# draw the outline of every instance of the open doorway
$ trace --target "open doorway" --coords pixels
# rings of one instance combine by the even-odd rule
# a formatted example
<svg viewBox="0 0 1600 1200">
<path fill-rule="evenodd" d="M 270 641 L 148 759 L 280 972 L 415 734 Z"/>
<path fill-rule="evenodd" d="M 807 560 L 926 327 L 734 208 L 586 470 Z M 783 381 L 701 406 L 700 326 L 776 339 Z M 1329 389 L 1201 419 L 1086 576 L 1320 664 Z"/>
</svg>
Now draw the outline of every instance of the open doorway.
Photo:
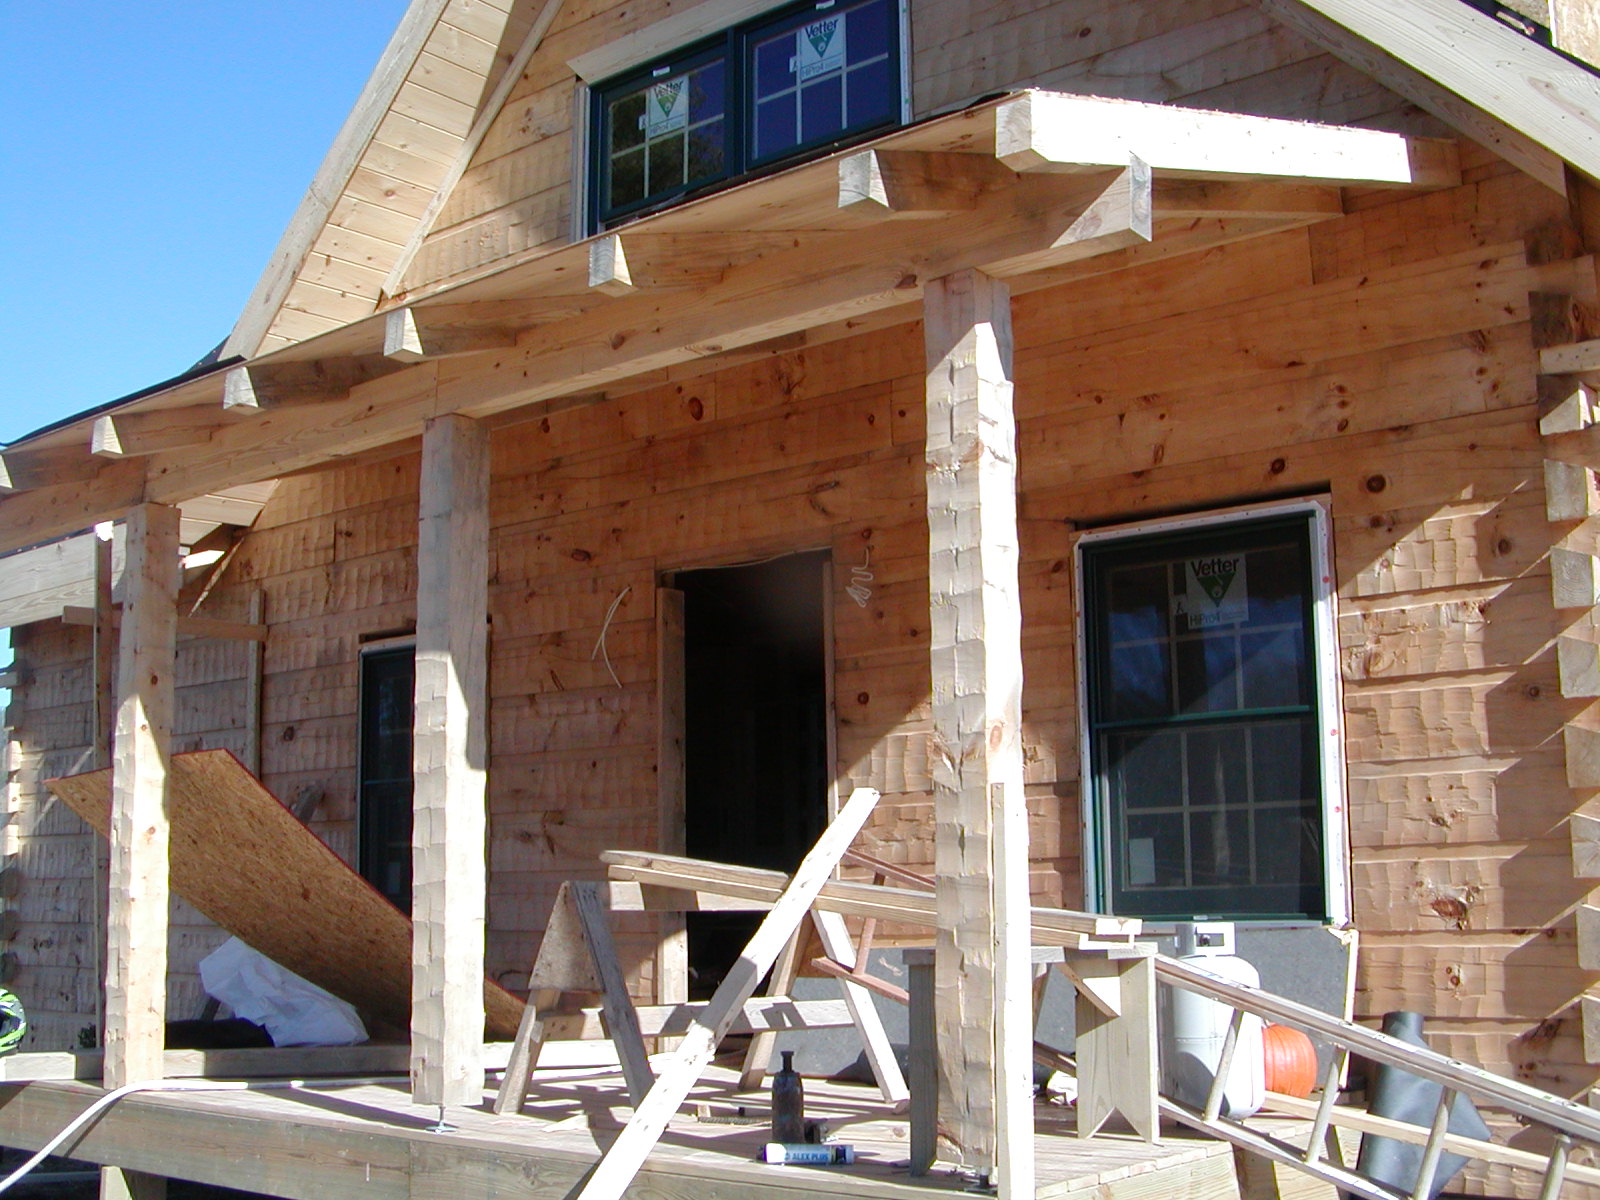
<svg viewBox="0 0 1600 1200">
<path fill-rule="evenodd" d="M 826 825 L 830 783 L 826 595 L 829 555 L 822 551 L 786 556 L 755 564 L 677 572 L 670 584 L 684 595 L 684 850 L 693 857 L 792 872 Z M 753 932 L 757 920 L 744 914 L 691 914 L 688 925 L 691 995 L 708 997 Z"/>
</svg>

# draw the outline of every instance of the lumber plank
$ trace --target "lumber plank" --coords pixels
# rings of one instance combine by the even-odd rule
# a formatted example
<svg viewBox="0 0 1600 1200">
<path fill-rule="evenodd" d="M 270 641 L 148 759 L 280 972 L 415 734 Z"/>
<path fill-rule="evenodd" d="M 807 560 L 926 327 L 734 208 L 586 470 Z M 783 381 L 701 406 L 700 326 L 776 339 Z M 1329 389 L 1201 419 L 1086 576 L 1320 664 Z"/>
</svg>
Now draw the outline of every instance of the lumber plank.
<svg viewBox="0 0 1600 1200">
<path fill-rule="evenodd" d="M 269 627 L 263 623 L 179 615 L 177 619 L 177 631 L 180 636 L 236 640 L 264 643 L 268 639 Z M 97 620 L 95 608 L 78 605 L 67 605 L 60 608 L 59 617 L 65 625 L 94 626 Z M 112 628 L 119 628 L 122 623 L 122 614 L 113 608 Z"/>
<path fill-rule="evenodd" d="M 1033 1197 L 1032 970 L 1029 949 L 1028 832 L 1021 744 L 1022 669 L 1010 295 L 1005 284 L 976 270 L 934 279 L 925 289 L 923 310 L 926 374 L 925 480 L 929 531 L 930 658 L 933 686 L 936 900 L 935 968 L 942 1124 L 963 1162 L 997 1185 L 1002 1200 Z M 1125 177 L 1148 198 L 1149 178 L 1136 159 Z"/>
<path fill-rule="evenodd" d="M 131 509 L 126 520 L 126 617 L 120 639 L 109 824 L 111 852 L 105 999 L 105 1077 L 109 1088 L 161 1077 L 166 1005 L 170 824 L 169 766 L 175 683 L 176 604 L 179 581 L 179 512 L 174 508 L 147 504 Z"/>
<path fill-rule="evenodd" d="M 691 1026 L 672 1064 L 664 1071 L 630 1121 L 607 1150 L 577 1196 L 579 1200 L 617 1200 L 629 1186 L 671 1118 L 713 1056 L 717 1045 L 805 916 L 839 860 L 864 825 L 879 800 L 878 792 L 858 788 L 798 867 L 792 879 L 702 1013 Z"/>
<path fill-rule="evenodd" d="M 1600 605 L 1600 558 L 1590 552 L 1553 545 L 1549 555 L 1551 578 L 1552 604 L 1559 609 L 1585 609 Z"/>
<path fill-rule="evenodd" d="M 570 885 L 571 901 L 601 985 L 607 1032 L 617 1048 L 631 1102 L 637 1107 L 643 1101 L 654 1081 L 648 1055 L 642 1040 L 640 1023 L 628 993 L 601 900 L 600 883 L 579 882 Z"/>
<path fill-rule="evenodd" d="M 1582 812 L 1573 812 L 1569 818 L 1569 833 L 1571 845 L 1573 874 L 1579 879 L 1600 878 L 1600 818 Z"/>
<path fill-rule="evenodd" d="M 1579 374 L 1600 371 L 1600 338 L 1546 347 L 1539 351 L 1539 368 L 1542 373 L 1550 375 Z"/>
<path fill-rule="evenodd" d="M 91 431 L 90 452 L 95 455 L 110 458 L 141 456 L 164 450 L 182 449 L 203 444 L 209 440 L 213 428 L 222 420 L 214 410 L 172 409 L 145 413 L 139 412 L 106 413 L 94 419 Z"/>
<path fill-rule="evenodd" d="M 651 885 L 667 890 L 728 896 L 760 905 L 770 905 L 781 895 L 788 878 L 781 872 L 636 851 L 608 850 L 600 854 L 611 879 Z M 831 881 L 820 890 L 816 905 L 820 910 L 930 927 L 939 923 L 933 893 L 844 881 Z M 1036 906 L 1032 912 L 1032 942 L 1041 945 L 1082 946 L 1097 939 L 1125 941 L 1138 935 L 1142 926 L 1138 918 L 1114 917 Z"/>
<path fill-rule="evenodd" d="M 994 109 L 996 156 L 1013 170 L 1076 173 L 1119 166 L 1136 157 L 1158 172 L 1214 178 L 1261 176 L 1308 179 L 1345 185 L 1440 188 L 1459 185 L 1460 171 L 1454 142 L 1338 126 L 1325 126 L 1238 114 L 1187 109 L 1136 101 L 1029 91 Z"/>
<path fill-rule="evenodd" d="M 840 976 L 840 982 L 847 1008 L 862 1037 L 867 1058 L 884 1100 L 891 1105 L 909 1099 L 909 1092 L 888 1037 L 868 989 L 847 977 Z M 843 917 L 839 913 L 813 912 L 812 917 L 827 956 L 847 971 L 857 966 L 856 949 L 852 943 Z"/>
<path fill-rule="evenodd" d="M 172 889 L 203 914 L 280 964 L 401 1029 L 409 1022 L 411 923 L 298 820 L 225 750 L 179 754 L 172 756 Z M 103 770 L 49 781 L 46 786 L 103 836 L 108 828 L 109 772 Z M 523 1005 L 502 987 L 484 981 L 488 1036 L 509 1042 L 516 1031 Z M 250 870 L 233 869 L 248 862 Z"/>
<path fill-rule="evenodd" d="M 634 282 L 630 271 L 627 252 L 619 235 L 612 234 L 600 237 L 589 244 L 588 286 L 592 289 L 607 295 L 622 296 L 634 291 Z"/>
<path fill-rule="evenodd" d="M 489 441 L 483 425 L 453 414 L 431 419 L 424 428 L 419 516 L 413 748 L 412 1085 L 416 1104 L 478 1104 L 483 1092 L 484 958 L 486 883 L 487 666 Z"/>
<path fill-rule="evenodd" d="M 856 1020 L 843 1000 L 796 1000 L 784 995 L 752 997 L 748 1000 L 728 1031 L 733 1034 L 774 1034 L 786 1031 L 853 1027 Z M 547 1040 L 594 1040 L 610 1037 L 603 1008 L 586 1007 L 573 1011 L 559 1010 L 542 1013 L 540 1018 Z M 635 1011 L 639 1029 L 644 1037 L 680 1037 L 688 1032 L 694 1020 L 704 1012 L 705 1004 L 675 1004 L 638 1006 Z"/>
</svg>

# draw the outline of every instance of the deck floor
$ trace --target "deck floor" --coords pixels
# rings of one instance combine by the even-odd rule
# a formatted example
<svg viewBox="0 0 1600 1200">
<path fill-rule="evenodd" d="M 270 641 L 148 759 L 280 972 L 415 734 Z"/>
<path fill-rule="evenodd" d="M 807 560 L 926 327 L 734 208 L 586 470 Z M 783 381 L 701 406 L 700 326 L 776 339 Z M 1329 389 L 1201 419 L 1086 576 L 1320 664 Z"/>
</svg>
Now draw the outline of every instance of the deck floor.
<svg viewBox="0 0 1600 1200">
<path fill-rule="evenodd" d="M 534 1091 L 521 1116 L 496 1116 L 488 1107 L 449 1109 L 441 1132 L 438 1111 L 411 1105 L 404 1080 L 302 1089 L 138 1094 L 121 1100 L 63 1152 L 83 1160 L 280 1196 L 316 1200 L 335 1195 L 356 1200 L 557 1200 L 568 1195 L 631 1114 L 618 1070 L 569 1068 L 536 1073 Z M 941 1163 L 930 1176 L 912 1177 L 906 1168 L 909 1128 L 871 1088 L 806 1080 L 806 1117 L 827 1122 L 830 1139 L 856 1147 L 856 1164 L 829 1168 L 770 1166 L 755 1161 L 766 1138 L 766 1125 L 731 1122 L 741 1104 L 763 1110 L 764 1094 L 736 1092 L 735 1072 L 713 1067 L 670 1126 L 628 1195 L 639 1200 L 804 1200 L 847 1197 L 907 1198 L 966 1189 L 968 1177 Z M 1117 1133 L 1078 1140 L 1069 1108 L 1043 1102 L 1036 1107 L 1039 1198 L 1125 1200 L 1172 1196 L 1198 1200 L 1232 1200 L 1237 1194 L 1230 1147 L 1168 1129 L 1157 1146 Z M 0 1144 L 35 1149 L 101 1093 L 94 1084 L 50 1081 L 0 1086 Z"/>
</svg>

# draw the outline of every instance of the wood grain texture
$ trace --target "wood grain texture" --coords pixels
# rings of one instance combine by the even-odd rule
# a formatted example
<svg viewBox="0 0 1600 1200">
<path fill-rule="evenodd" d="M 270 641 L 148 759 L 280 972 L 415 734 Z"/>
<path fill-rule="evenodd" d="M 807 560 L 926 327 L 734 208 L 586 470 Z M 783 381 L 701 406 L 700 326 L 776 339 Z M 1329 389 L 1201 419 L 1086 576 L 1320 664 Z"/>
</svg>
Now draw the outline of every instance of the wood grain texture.
<svg viewBox="0 0 1600 1200">
<path fill-rule="evenodd" d="M 424 1104 L 475 1104 L 481 1099 L 484 1082 L 483 1062 L 486 861 L 488 514 L 489 459 L 487 431 L 478 423 L 453 415 L 431 419 L 424 430 L 421 475 L 413 745 L 412 1074 L 415 1099 Z"/>
<path fill-rule="evenodd" d="M 172 757 L 172 889 L 212 920 L 271 958 L 364 1010 L 404 1029 L 410 1021 L 410 922 L 342 861 L 225 751 L 206 751 Z M 48 787 L 95 829 L 106 832 L 109 772 L 99 771 L 50 781 Z M 522 1005 L 502 988 L 486 983 L 487 1033 L 495 1040 L 510 1040 L 517 1028 Z"/>
<path fill-rule="evenodd" d="M 1026 870 L 1028 847 L 1021 742 L 1022 669 L 1010 295 L 1004 283 L 971 271 L 931 281 L 923 297 L 927 390 L 926 480 L 929 534 L 930 637 L 936 824 L 936 1006 L 940 1049 L 942 1122 L 965 1164 L 994 1177 L 1002 1197 L 1031 1197 L 1034 1189 L 1031 1098 L 1032 995 L 1027 916 L 1030 906 Z"/>
<path fill-rule="evenodd" d="M 108 828 L 111 850 L 105 997 L 106 1080 L 110 1088 L 160 1077 L 165 1030 L 168 935 L 170 819 L 174 792 L 170 776 L 171 737 L 174 705 L 177 601 L 179 574 L 178 510 L 143 504 L 128 513 L 125 613 L 119 648 L 116 727 L 113 741 Z"/>
</svg>

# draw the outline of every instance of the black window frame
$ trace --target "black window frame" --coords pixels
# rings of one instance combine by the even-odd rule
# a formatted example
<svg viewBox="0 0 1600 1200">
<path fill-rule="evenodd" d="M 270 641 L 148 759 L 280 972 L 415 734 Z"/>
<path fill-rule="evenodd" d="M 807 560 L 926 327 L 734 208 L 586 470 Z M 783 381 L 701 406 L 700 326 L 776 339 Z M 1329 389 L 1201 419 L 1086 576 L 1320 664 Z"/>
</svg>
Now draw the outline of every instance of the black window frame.
<svg viewBox="0 0 1600 1200">
<path fill-rule="evenodd" d="M 589 99 L 587 173 L 587 230 L 597 232 L 865 140 L 904 124 L 905 48 L 901 0 L 805 0 L 760 15 L 591 85 Z M 889 19 L 888 56 L 888 117 L 849 125 L 775 153 L 757 158 L 751 147 L 755 102 L 751 57 L 756 42 L 803 26 L 820 13 L 847 12 L 876 2 L 886 5 Z M 713 61 L 723 62 L 723 169 L 719 174 L 654 193 L 632 202 L 608 207 L 604 204 L 610 167 L 608 105 L 659 78 L 671 78 Z"/>
<path fill-rule="evenodd" d="M 1080 545 L 1083 622 L 1085 793 L 1096 900 L 1106 911 L 1153 920 L 1220 919 L 1308 921 L 1322 923 L 1337 919 L 1342 897 L 1335 893 L 1329 867 L 1345 842 L 1331 823 L 1326 764 L 1320 742 L 1328 699 L 1319 676 L 1324 669 L 1322 633 L 1317 615 L 1320 541 L 1316 514 L 1304 509 L 1141 530 Z M 1110 676 L 1114 638 L 1108 619 L 1108 589 L 1113 570 L 1228 552 L 1229 546 L 1250 548 L 1285 533 L 1296 537 L 1301 557 L 1300 664 L 1304 675 L 1296 701 L 1253 710 L 1246 705 L 1135 716 L 1112 713 Z M 1304 856 L 1297 903 L 1260 903 L 1271 895 L 1282 900 L 1297 889 L 1289 885 L 1219 884 L 1163 888 L 1154 886 L 1142 897 L 1124 875 L 1129 869 L 1125 826 L 1145 812 L 1161 812 L 1171 805 L 1144 809 L 1119 796 L 1110 764 L 1121 761 L 1111 742 L 1144 732 L 1156 739 L 1217 729 L 1220 737 L 1253 724 L 1301 723 L 1303 766 L 1316 793 L 1300 800 L 1318 820 L 1313 853 Z M 1174 626 L 1166 636 L 1167 654 L 1176 651 L 1181 637 Z M 1249 821 L 1258 821 L 1254 783 L 1250 783 Z M 1175 660 L 1161 668 L 1180 687 Z M 1191 800 L 1185 795 L 1178 807 L 1189 813 Z M 1255 769 L 1247 763 L 1239 768 L 1248 777 Z M 1185 869 L 1192 872 L 1196 861 L 1185 857 Z"/>
<path fill-rule="evenodd" d="M 413 780 L 412 746 L 415 678 L 415 645 L 408 642 L 396 645 L 377 645 L 362 649 L 359 658 L 358 706 L 358 755 L 356 809 L 356 864 L 358 873 L 403 913 L 411 913 Z M 384 711 L 386 701 L 403 710 L 404 720 L 396 720 L 401 713 Z"/>
</svg>

